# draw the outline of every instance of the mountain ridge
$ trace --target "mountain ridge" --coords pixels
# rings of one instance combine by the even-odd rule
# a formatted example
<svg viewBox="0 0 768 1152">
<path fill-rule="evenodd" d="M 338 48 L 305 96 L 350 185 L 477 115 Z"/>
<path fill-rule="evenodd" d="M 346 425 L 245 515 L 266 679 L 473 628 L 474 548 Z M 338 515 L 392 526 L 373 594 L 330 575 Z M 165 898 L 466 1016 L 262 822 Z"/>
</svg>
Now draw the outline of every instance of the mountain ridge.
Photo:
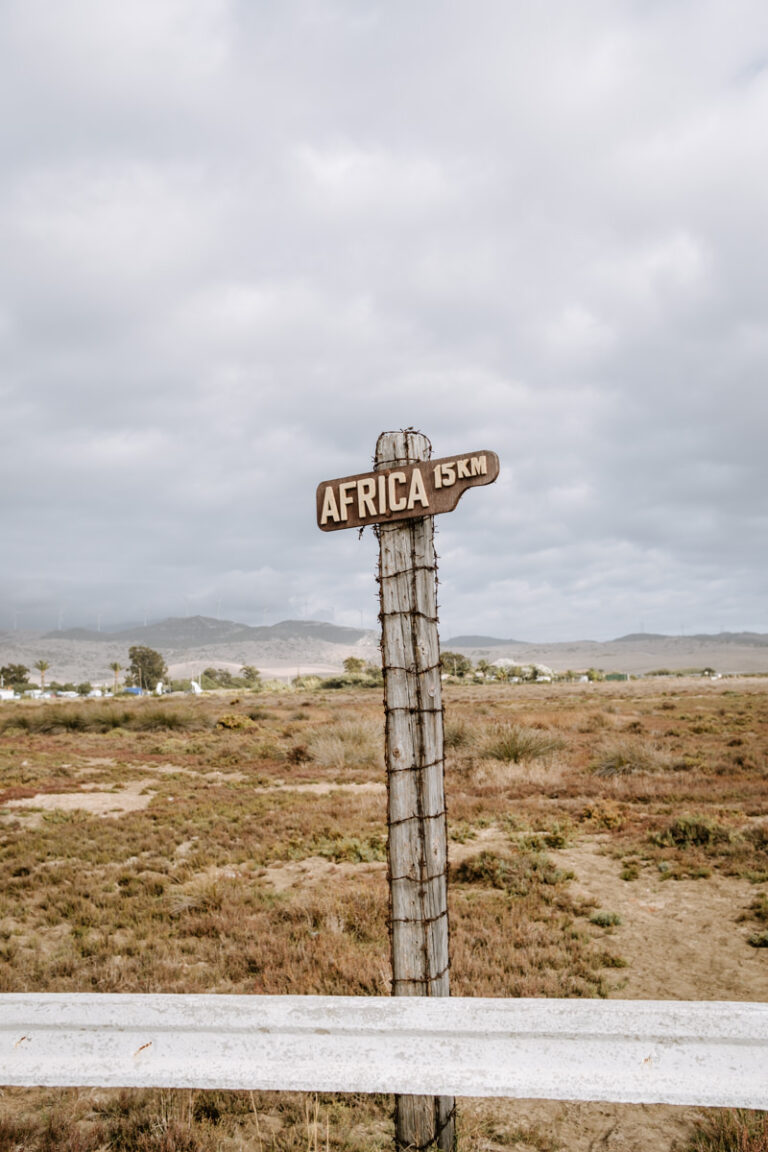
<svg viewBox="0 0 768 1152">
<path fill-rule="evenodd" d="M 272 625 L 252 626 L 231 621 L 202 616 L 187 617 L 170 617 L 145 625 L 140 625 L 115 632 L 98 631 L 82 628 L 50 631 L 42 636 L 42 640 L 88 641 L 94 643 L 125 643 L 161 648 L 181 648 L 188 649 L 223 643 L 233 643 L 242 641 L 265 642 L 276 640 L 320 640 L 329 643 L 354 644 L 366 635 L 366 631 L 321 621 L 284 620 Z"/>
<path fill-rule="evenodd" d="M 290 677 L 311 668 L 328 675 L 341 670 L 344 659 L 352 655 L 377 665 L 381 658 L 378 630 L 350 628 L 322 621 L 286 620 L 270 625 L 255 626 L 203 616 L 166 618 L 146 625 L 132 625 L 116 631 L 94 631 L 83 627 L 59 631 L 0 632 L 1 664 L 17 662 L 32 668 L 39 657 L 49 663 L 48 680 L 112 682 L 111 662 L 127 667 L 129 646 L 140 644 L 159 650 L 176 677 L 198 674 L 206 666 L 225 666 L 236 672 L 246 664 L 260 668 L 265 678 L 276 676 Z M 768 633 L 747 632 L 673 637 L 650 633 L 633 633 L 608 641 L 578 641 L 535 643 L 470 633 L 453 635 L 442 642 L 443 650 L 458 650 L 475 660 L 504 658 L 517 663 L 543 663 L 557 671 L 599 669 L 641 674 L 658 669 L 680 670 L 709 667 L 724 673 L 768 674 Z"/>
<path fill-rule="evenodd" d="M 584 645 L 609 645 L 662 642 L 687 644 L 695 641 L 711 644 L 742 644 L 768 648 L 768 634 L 751 631 L 736 632 L 700 633 L 678 635 L 655 633 L 631 633 L 608 640 L 599 641 L 587 639 L 556 641 L 535 641 L 516 639 L 508 639 L 470 634 L 451 637 L 440 643 L 443 648 L 467 648 L 496 647 L 512 645 L 523 647 L 545 647 L 549 648 L 575 644 Z"/>
</svg>

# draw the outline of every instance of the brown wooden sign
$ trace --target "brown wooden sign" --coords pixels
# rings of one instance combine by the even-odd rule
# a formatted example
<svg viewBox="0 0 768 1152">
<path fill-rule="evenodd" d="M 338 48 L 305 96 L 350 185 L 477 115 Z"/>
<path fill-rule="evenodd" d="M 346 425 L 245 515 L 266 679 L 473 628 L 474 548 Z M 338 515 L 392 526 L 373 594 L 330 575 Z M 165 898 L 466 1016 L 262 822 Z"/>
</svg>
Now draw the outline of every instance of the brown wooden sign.
<svg viewBox="0 0 768 1152">
<path fill-rule="evenodd" d="M 495 453 L 487 450 L 470 454 L 446 457 L 323 482 L 317 488 L 317 523 L 322 530 L 329 531 L 434 515 L 454 510 L 463 492 L 472 487 L 490 484 L 498 478 L 500 461 Z"/>
</svg>

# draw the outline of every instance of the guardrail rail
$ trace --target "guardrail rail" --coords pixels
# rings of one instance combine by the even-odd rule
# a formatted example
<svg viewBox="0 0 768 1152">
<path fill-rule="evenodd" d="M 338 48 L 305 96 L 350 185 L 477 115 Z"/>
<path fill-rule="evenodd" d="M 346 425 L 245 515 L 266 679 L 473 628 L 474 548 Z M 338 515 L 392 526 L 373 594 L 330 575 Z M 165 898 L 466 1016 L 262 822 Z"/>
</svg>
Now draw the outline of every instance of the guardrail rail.
<svg viewBox="0 0 768 1152">
<path fill-rule="evenodd" d="M 121 994 L 5 994 L 0 994 L 0 1084 L 22 1086 L 179 1087 L 482 1096 L 768 1108 L 768 1005 L 762 1003 L 535 999 Z"/>
</svg>

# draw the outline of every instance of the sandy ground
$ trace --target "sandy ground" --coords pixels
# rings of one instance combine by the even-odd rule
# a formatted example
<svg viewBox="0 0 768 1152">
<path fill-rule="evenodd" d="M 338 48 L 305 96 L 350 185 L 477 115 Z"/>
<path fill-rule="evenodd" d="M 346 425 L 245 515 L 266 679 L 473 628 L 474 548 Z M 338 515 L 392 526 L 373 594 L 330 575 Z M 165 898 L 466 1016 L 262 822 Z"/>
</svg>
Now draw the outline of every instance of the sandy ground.
<svg viewBox="0 0 768 1152">
<path fill-rule="evenodd" d="M 663 880 L 661 874 L 642 869 L 639 880 L 628 882 L 621 879 L 619 862 L 602 853 L 602 841 L 598 838 L 580 842 L 576 847 L 550 853 L 559 863 L 576 873 L 571 887 L 576 895 L 596 898 L 601 910 L 619 913 L 623 924 L 611 929 L 612 949 L 629 961 L 629 967 L 623 971 L 616 995 L 626 999 L 768 1000 L 768 956 L 764 950 L 749 947 L 745 941 L 755 925 L 736 923 L 739 913 L 747 907 L 760 887 L 743 880 L 716 874 L 699 880 Z"/>
<path fill-rule="evenodd" d="M 325 795 L 336 791 L 355 794 L 366 793 L 379 793 L 384 794 L 386 790 L 385 784 L 377 782 L 371 782 L 336 784 L 332 784 L 325 782 L 315 783 L 280 783 L 268 786 L 255 788 L 254 791 L 258 793 L 279 792 L 286 792 L 307 793 L 317 795 Z"/>
<path fill-rule="evenodd" d="M 635 999 L 730 1000 L 768 1000 L 768 957 L 765 950 L 751 948 L 745 943 L 750 927 L 736 922 L 739 914 L 750 902 L 758 890 L 746 881 L 716 875 L 700 880 L 664 881 L 659 874 L 643 871 L 637 881 L 622 881 L 619 862 L 603 853 L 603 839 L 595 836 L 569 848 L 551 853 L 560 865 L 574 871 L 573 894 L 597 900 L 599 909 L 619 913 L 623 923 L 610 931 L 612 951 L 626 959 L 628 967 L 617 972 L 611 998 Z M 494 1115 L 547 1135 L 563 1152 L 670 1152 L 683 1147 L 698 1109 L 660 1105 L 631 1105 L 537 1101 L 506 1101 L 493 1104 Z M 478 1102 L 462 1102 L 468 1128 L 478 1110 L 488 1108 Z M 517 1152 L 528 1151 L 533 1145 L 521 1141 L 511 1146 Z"/>
<path fill-rule="evenodd" d="M 149 779 L 130 782 L 118 791 L 102 790 L 61 793 L 41 793 L 31 797 L 3 801 L 3 809 L 17 810 L 13 814 L 24 815 L 30 827 L 38 826 L 42 822 L 43 814 L 55 810 L 64 812 L 81 811 L 102 817 L 118 818 L 128 812 L 136 811 L 146 808 L 154 795 L 150 788 L 155 781 Z"/>
<path fill-rule="evenodd" d="M 376 862 L 359 864 L 343 862 L 337 863 L 321 857 L 309 857 L 304 860 L 273 864 L 255 874 L 264 882 L 266 882 L 276 891 L 283 891 L 293 888 L 309 888 L 324 887 L 330 882 L 354 875 L 359 876 L 360 874 L 387 870 L 384 862 Z"/>
<path fill-rule="evenodd" d="M 541 1146 L 536 1140 L 536 1134 L 550 1142 L 542 1146 L 564 1152 L 679 1152 L 684 1148 L 698 1110 L 657 1105 L 614 1105 L 610 1104 L 533 1101 L 499 1101 L 493 1105 L 493 1115 L 501 1129 L 504 1124 L 532 1133 L 530 1141 L 523 1138 L 511 1144 L 482 1137 L 468 1146 L 475 1152 L 533 1152 Z M 470 1134 L 480 1113 L 487 1119 L 489 1114 L 487 1102 L 462 1100 L 459 1105 L 458 1131 L 460 1148 L 463 1134 Z"/>
</svg>

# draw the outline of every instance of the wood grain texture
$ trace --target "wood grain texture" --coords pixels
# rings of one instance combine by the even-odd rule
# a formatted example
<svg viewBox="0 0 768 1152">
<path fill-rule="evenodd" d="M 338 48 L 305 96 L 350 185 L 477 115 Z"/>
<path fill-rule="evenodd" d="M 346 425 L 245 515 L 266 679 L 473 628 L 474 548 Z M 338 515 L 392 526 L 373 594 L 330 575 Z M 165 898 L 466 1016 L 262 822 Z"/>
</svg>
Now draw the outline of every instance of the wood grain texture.
<svg viewBox="0 0 768 1152">
<path fill-rule="evenodd" d="M 436 572 L 432 516 L 379 526 L 380 554 L 379 569 L 386 720 L 385 734 L 388 796 L 390 903 L 390 918 L 394 996 L 449 996 L 449 941 L 447 899 L 447 844 L 444 787 L 443 719 L 437 621 Z M 446 1152 L 455 1146 L 453 1097 L 397 1096 L 395 1117 L 396 1141 L 399 1149 L 437 1147 Z M 429 459 L 429 440 L 416 432 L 383 433 L 377 444 L 376 470 L 386 470 Z"/>
</svg>

